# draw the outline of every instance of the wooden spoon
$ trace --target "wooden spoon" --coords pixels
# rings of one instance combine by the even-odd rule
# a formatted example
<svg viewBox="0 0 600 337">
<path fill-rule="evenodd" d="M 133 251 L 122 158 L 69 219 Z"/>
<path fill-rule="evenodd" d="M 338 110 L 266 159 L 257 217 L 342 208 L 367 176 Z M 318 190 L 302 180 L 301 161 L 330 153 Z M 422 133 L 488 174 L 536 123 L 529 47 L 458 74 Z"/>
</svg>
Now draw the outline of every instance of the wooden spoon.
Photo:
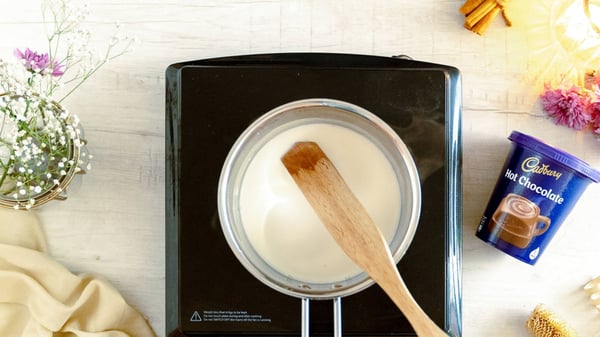
<svg viewBox="0 0 600 337">
<path fill-rule="evenodd" d="M 385 239 L 363 206 L 350 189 L 338 171 L 316 142 L 298 142 L 283 156 L 281 160 L 321 220 L 343 251 L 383 289 L 409 321 L 418 336 L 427 337 L 448 336 L 427 315 L 416 302 L 410 293 L 399 273 Z"/>
</svg>

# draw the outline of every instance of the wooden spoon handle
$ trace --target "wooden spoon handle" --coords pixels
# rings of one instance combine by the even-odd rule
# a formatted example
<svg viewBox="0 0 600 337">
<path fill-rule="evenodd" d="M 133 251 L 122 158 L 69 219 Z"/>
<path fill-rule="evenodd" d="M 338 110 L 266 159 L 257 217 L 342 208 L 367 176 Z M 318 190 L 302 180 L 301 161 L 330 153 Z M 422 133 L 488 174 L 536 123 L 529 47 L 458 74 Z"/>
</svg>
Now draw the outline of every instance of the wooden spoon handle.
<svg viewBox="0 0 600 337">
<path fill-rule="evenodd" d="M 447 336 L 427 315 L 419 306 L 411 295 L 399 274 L 385 238 L 374 223 L 364 207 L 351 190 L 333 164 L 317 144 L 313 142 L 297 142 L 281 159 L 283 163 L 321 220 L 343 251 L 361 268 L 366 271 L 373 280 L 378 283 L 404 314 L 419 336 L 428 337 Z"/>
</svg>

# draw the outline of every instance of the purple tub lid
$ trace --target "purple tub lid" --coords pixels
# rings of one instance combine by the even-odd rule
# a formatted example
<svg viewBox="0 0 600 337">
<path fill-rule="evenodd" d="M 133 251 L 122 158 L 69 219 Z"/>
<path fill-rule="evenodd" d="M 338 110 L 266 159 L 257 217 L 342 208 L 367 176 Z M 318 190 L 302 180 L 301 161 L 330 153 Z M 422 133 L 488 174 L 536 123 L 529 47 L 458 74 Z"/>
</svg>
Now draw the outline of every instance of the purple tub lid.
<svg viewBox="0 0 600 337">
<path fill-rule="evenodd" d="M 523 146 L 538 152 L 545 156 L 550 158 L 568 167 L 596 183 L 600 182 L 600 171 L 593 168 L 586 162 L 566 152 L 551 146 L 534 137 L 522 133 L 518 131 L 513 131 L 508 138 L 510 140 Z"/>
</svg>

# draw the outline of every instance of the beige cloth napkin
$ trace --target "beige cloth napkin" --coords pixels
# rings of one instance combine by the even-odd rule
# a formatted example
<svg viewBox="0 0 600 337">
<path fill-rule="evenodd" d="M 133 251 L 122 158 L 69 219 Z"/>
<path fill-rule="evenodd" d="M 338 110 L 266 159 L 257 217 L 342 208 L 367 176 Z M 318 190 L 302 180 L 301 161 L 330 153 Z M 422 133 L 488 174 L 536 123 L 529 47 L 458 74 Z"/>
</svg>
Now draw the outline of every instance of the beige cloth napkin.
<svg viewBox="0 0 600 337">
<path fill-rule="evenodd" d="M 156 336 L 146 320 L 136 310 L 129 306 L 115 288 L 106 281 L 96 276 L 73 274 L 46 254 L 46 242 L 34 212 L 0 210 L 0 336 L 13 337 L 152 337 Z"/>
</svg>

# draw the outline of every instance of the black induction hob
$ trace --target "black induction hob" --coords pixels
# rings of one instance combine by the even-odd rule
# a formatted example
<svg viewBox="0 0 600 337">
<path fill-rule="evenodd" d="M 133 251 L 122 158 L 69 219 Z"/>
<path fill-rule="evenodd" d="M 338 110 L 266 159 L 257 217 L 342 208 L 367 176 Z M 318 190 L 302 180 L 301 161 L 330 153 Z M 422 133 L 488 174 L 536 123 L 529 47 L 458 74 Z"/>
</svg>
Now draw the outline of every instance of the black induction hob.
<svg viewBox="0 0 600 337">
<path fill-rule="evenodd" d="M 166 72 L 166 309 L 167 336 L 300 336 L 301 301 L 273 290 L 254 278 L 239 262 L 231 251 L 221 230 L 217 210 L 217 188 L 220 171 L 226 156 L 237 137 L 257 117 L 282 104 L 305 98 L 332 98 L 359 105 L 379 116 L 397 132 L 409 148 L 418 167 L 422 189 L 422 210 L 418 228 L 411 246 L 397 266 L 414 297 L 435 322 L 453 336 L 461 336 L 461 102 L 460 74 L 456 68 L 395 57 L 316 53 L 291 53 L 239 56 L 186 62 L 170 65 Z M 367 289 L 342 299 L 343 336 L 416 336 L 408 322 L 376 284 Z M 310 330 L 312 336 L 329 336 L 333 335 L 332 306 L 331 300 L 313 301 L 310 305 Z"/>
</svg>

